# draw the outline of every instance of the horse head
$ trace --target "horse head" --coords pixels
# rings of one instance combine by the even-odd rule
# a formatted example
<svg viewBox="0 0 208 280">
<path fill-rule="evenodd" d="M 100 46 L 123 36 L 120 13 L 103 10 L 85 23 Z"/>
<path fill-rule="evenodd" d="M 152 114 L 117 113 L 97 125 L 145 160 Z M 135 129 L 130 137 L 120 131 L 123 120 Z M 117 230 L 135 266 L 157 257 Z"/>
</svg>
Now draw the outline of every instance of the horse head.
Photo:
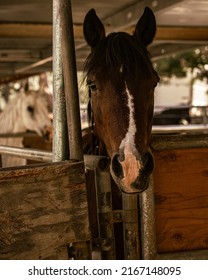
<svg viewBox="0 0 208 280">
<path fill-rule="evenodd" d="M 152 42 L 156 32 L 156 21 L 153 13 L 150 8 L 145 8 L 143 15 L 139 20 L 132 35 L 122 32 L 111 33 L 106 37 L 104 26 L 96 14 L 94 9 L 90 10 L 87 14 L 84 21 L 84 35 L 87 42 L 91 48 L 91 52 L 86 61 L 85 66 L 86 76 L 91 98 L 90 99 L 97 136 L 104 145 L 111 160 L 111 174 L 118 187 L 123 191 L 129 193 L 135 193 L 144 191 L 148 185 L 149 177 L 153 170 L 153 157 L 149 147 L 150 143 L 152 121 L 153 117 L 154 95 L 154 90 L 159 80 L 159 78 L 153 67 L 146 47 Z"/>
<path fill-rule="evenodd" d="M 49 116 L 49 103 L 47 98 L 47 94 L 41 91 L 29 90 L 27 90 L 23 92 L 22 103 L 22 118 L 23 124 L 26 130 L 34 131 L 41 136 L 47 141 L 51 141 L 52 135 L 52 127 L 51 122 Z"/>
</svg>

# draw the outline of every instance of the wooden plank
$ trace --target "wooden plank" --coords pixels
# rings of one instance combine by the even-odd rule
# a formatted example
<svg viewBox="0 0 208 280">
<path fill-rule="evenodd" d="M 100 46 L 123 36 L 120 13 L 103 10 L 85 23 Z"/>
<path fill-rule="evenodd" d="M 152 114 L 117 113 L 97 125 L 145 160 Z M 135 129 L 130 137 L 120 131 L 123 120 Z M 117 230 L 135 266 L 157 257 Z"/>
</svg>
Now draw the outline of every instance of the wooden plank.
<svg viewBox="0 0 208 280">
<path fill-rule="evenodd" d="M 207 27 L 181 26 L 158 26 L 155 41 L 159 40 L 168 41 L 208 41 L 208 36 Z M 52 39 L 52 24 L 35 24 L 27 23 L 29 24 L 19 23 L 0 23 L 0 36 L 7 38 L 17 37 L 22 38 L 45 38 Z M 82 24 L 78 25 L 74 23 L 73 27 L 75 39 L 84 39 L 83 34 L 83 28 Z M 134 24 L 123 28 L 118 29 L 131 34 L 134 30 L 135 26 Z M 112 26 L 111 28 L 107 23 L 106 28 L 108 34 L 112 30 Z M 137 17 L 138 20 L 138 14 Z"/>
<path fill-rule="evenodd" d="M 34 24 L 30 23 L 24 24 L 26 23 L 0 23 L 0 35 L 1 37 L 10 38 L 14 37 L 25 38 L 47 38 L 52 40 L 52 24 L 42 24 L 36 23 Z M 74 32 L 77 38 L 83 38 L 83 28 L 81 24 L 79 25 L 74 24 L 73 26 Z"/>
<path fill-rule="evenodd" d="M 155 36 L 155 41 L 160 40 L 162 40 L 166 42 L 166 43 L 169 41 L 194 41 L 198 42 L 203 41 L 207 41 L 208 39 L 208 28 L 206 27 L 195 27 L 183 26 L 185 27 L 177 26 L 171 26 L 173 27 L 165 26 L 158 26 L 157 31 L 156 38 Z"/>
<path fill-rule="evenodd" d="M 52 25 L 50 24 L 36 24 L 26 23 L 28 24 L 22 23 L 1 23 L 0 26 L 0 33 L 1 37 L 11 38 L 12 37 L 29 38 L 27 37 L 34 38 L 47 38 L 51 39 L 52 37 Z"/>
<path fill-rule="evenodd" d="M 88 241 L 90 237 L 89 229 L 85 179 L 83 162 L 72 163 L 68 161 L 60 163 L 42 164 L 26 167 L 19 168 L 1 169 L 0 174 L 0 259 L 68 259 L 68 255 L 67 251 L 68 245 L 72 242 Z"/>
<path fill-rule="evenodd" d="M 187 149 L 179 149 L 172 150 L 154 151 L 155 163 L 154 178 L 155 198 L 157 245 L 158 253 L 169 253 L 193 250 L 197 250 L 208 249 L 208 148 L 192 148 Z"/>
</svg>

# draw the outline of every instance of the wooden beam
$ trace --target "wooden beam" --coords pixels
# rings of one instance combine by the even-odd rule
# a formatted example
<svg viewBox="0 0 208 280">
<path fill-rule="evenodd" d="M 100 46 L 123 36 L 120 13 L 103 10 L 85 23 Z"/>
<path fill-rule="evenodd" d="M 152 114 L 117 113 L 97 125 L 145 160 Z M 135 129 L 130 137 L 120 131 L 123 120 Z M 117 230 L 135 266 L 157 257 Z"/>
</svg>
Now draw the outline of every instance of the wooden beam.
<svg viewBox="0 0 208 280">
<path fill-rule="evenodd" d="M 172 27 L 160 26 L 157 28 L 157 32 L 155 40 L 172 41 L 208 41 L 208 27 L 182 27 L 174 26 Z"/>
<path fill-rule="evenodd" d="M 14 23 L 1 23 L 0 26 L 0 37 L 10 38 L 14 37 L 27 38 L 52 38 L 52 25 L 50 24 L 32 24 Z"/>
<path fill-rule="evenodd" d="M 16 81 L 23 79 L 26 79 L 30 77 L 35 75 L 39 75 L 41 73 L 39 72 L 34 72 L 36 73 L 31 73 L 15 74 L 11 73 L 10 75 L 6 75 L 2 77 L 0 77 L 0 85 L 5 84 Z"/>
<path fill-rule="evenodd" d="M 157 32 L 155 40 L 172 41 L 208 41 L 208 27 L 197 27 L 187 26 L 183 27 L 177 26 L 157 26 Z M 52 25 L 48 24 L 21 24 L 0 24 L 0 37 L 9 38 L 15 37 L 24 38 L 52 38 Z M 82 25 L 74 25 L 74 31 L 75 39 L 84 39 L 83 34 L 83 29 Z M 126 32 L 132 33 L 134 29 L 134 26 L 122 29 Z M 111 31 L 108 26 L 106 26 L 107 33 Z"/>
<path fill-rule="evenodd" d="M 174 6 L 183 1 L 184 0 L 162 0 L 158 1 L 146 0 L 144 1 L 139 1 L 133 4 L 128 6 L 120 11 L 112 14 L 103 19 L 102 20 L 106 26 L 108 26 L 109 31 L 115 31 L 122 30 L 137 23 L 139 18 L 143 12 L 145 7 L 148 6 L 154 11 L 155 15 L 165 9 L 169 9 L 169 8 Z M 16 34 L 18 38 L 19 37 L 51 37 L 52 39 L 52 26 L 49 24 L 25 24 L 21 23 L 16 24 L 8 23 L 2 23 L 0 26 L 0 37 L 15 37 Z M 79 25 L 74 25 L 74 31 L 75 37 L 83 37 L 82 24 Z"/>
<path fill-rule="evenodd" d="M 9 38 L 15 37 L 24 38 L 51 38 L 52 41 L 52 24 L 34 24 L 14 23 L 0 23 L 0 37 Z M 82 38 L 83 36 L 82 25 L 74 25 L 74 30 L 75 38 Z"/>
</svg>

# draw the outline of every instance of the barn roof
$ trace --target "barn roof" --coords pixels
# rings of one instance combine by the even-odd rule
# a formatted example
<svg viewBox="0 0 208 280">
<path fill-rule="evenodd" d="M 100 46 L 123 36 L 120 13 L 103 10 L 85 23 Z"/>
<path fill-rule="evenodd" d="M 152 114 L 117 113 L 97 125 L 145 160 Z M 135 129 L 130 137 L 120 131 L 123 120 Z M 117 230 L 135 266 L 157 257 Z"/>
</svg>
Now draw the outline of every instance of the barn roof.
<svg viewBox="0 0 208 280">
<path fill-rule="evenodd" d="M 150 49 L 153 59 L 157 59 L 167 54 L 206 45 L 208 40 L 208 0 L 200 0 L 196 1 L 192 0 L 121 0 L 117 1 L 103 0 L 72 0 L 72 8 L 76 51 L 77 69 L 82 70 L 83 64 L 89 52 L 88 48 L 83 37 L 82 26 L 85 15 L 89 9 L 94 8 L 99 16 L 104 21 L 107 31 L 125 30 L 131 32 L 138 19 L 141 15 L 145 6 L 151 7 L 155 13 L 158 27 L 155 40 Z M 52 34 L 53 0 L 8 0 L 0 2 L 0 81 L 6 77 L 20 76 L 52 70 Z"/>
</svg>

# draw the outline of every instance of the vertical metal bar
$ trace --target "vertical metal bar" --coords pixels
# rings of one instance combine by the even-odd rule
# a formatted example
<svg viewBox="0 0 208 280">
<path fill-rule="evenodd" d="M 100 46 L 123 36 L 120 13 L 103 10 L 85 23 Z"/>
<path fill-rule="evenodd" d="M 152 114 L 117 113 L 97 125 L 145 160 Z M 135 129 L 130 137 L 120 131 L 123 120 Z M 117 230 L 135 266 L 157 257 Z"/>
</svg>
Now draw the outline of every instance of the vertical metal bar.
<svg viewBox="0 0 208 280">
<path fill-rule="evenodd" d="M 138 197 L 139 196 L 130 194 L 122 193 L 122 207 L 124 215 L 125 215 L 123 225 L 124 247 L 124 258 L 127 260 L 133 260 L 140 259 L 140 243 L 139 232 L 138 211 Z"/>
<path fill-rule="evenodd" d="M 102 259 L 111 260 L 116 259 L 115 246 L 114 234 L 113 217 L 112 205 L 111 186 L 111 182 L 109 170 L 107 171 L 103 171 L 96 167 L 95 172 L 95 180 L 97 191 L 98 212 L 99 228 L 99 234 L 101 238 L 101 241 Z"/>
<path fill-rule="evenodd" d="M 153 179 L 151 175 L 151 178 L 149 186 L 147 190 L 141 194 L 140 195 L 140 209 L 141 217 L 140 221 L 141 229 L 141 235 L 142 255 L 142 259 L 147 260 L 151 260 L 155 259 L 157 255 L 156 240 L 155 220 L 154 201 L 154 194 Z"/>
<path fill-rule="evenodd" d="M 61 42 L 62 58 L 63 66 L 64 82 L 66 102 L 67 119 L 68 127 L 70 158 L 72 159 L 83 160 L 83 152 L 81 132 L 80 112 L 79 105 L 79 100 L 77 80 L 77 74 L 75 52 L 74 40 L 73 25 L 72 15 L 71 0 L 60 0 L 59 13 L 60 13 L 62 34 Z"/>
<path fill-rule="evenodd" d="M 61 161 L 69 158 L 69 149 L 70 151 L 70 158 L 79 159 L 83 159 L 80 118 L 76 72 L 76 68 L 74 50 L 73 31 L 71 9 L 71 2 L 67 0 L 53 0 L 53 61 L 54 83 L 53 118 L 54 116 L 53 133 L 53 161 Z M 91 258 L 91 246 L 89 246 L 88 241 L 84 242 L 78 242 L 73 245 L 76 253 L 76 257 L 82 259 Z M 70 124 L 67 131 L 67 124 Z M 69 138 L 67 132 L 71 133 L 70 134 Z M 64 79 L 62 78 L 64 73 Z M 64 87 L 65 89 L 65 95 L 64 92 Z"/>
<path fill-rule="evenodd" d="M 59 12 L 60 2 L 59 0 L 53 0 L 53 161 L 61 161 L 69 158 L 68 151 L 68 144 L 67 125 L 66 110 L 64 89 L 63 80 L 63 76 L 61 56 L 61 21 Z"/>
</svg>

